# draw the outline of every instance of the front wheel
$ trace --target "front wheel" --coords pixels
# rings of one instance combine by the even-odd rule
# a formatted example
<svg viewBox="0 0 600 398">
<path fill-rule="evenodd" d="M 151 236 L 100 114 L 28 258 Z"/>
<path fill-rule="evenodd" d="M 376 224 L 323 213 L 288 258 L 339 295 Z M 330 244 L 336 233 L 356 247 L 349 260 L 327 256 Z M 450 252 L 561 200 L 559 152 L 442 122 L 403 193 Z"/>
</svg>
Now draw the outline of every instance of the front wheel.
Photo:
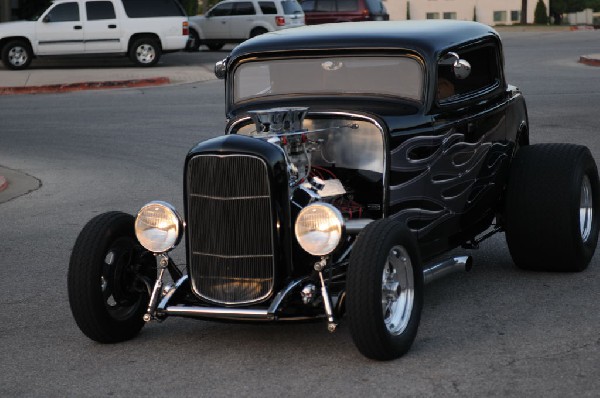
<svg viewBox="0 0 600 398">
<path fill-rule="evenodd" d="M 505 230 L 508 247 L 514 262 L 519 268 L 531 270 L 575 272 L 584 270 L 588 265 L 594 253 L 598 241 L 600 205 L 600 193 L 597 166 L 588 148 L 579 145 L 565 144 L 539 144 L 520 148 L 511 166 L 506 198 Z"/>
<path fill-rule="evenodd" d="M 379 360 L 390 360 L 400 357 L 409 350 L 416 336 L 423 304 L 423 277 L 418 248 L 414 236 L 404 225 L 392 220 L 380 220 L 369 224 L 359 236 L 351 254 L 347 276 L 347 294 L 346 310 L 350 330 L 354 343 L 362 354 L 369 358 Z"/>
<path fill-rule="evenodd" d="M 146 67 L 155 65 L 159 60 L 162 54 L 161 48 L 159 43 L 157 40 L 150 38 L 139 38 L 134 41 L 131 46 L 129 52 L 129 57 L 136 65 Z"/>
<path fill-rule="evenodd" d="M 153 255 L 140 246 L 134 234 L 134 216 L 119 212 L 108 212 L 95 217 L 87 223 L 77 238 L 70 259 L 68 274 L 68 291 L 70 307 L 75 320 L 82 332 L 91 339 L 103 343 L 113 343 L 127 340 L 136 336 L 144 325 L 143 317 L 149 301 L 148 289 L 156 281 L 156 264 Z"/>
<path fill-rule="evenodd" d="M 189 36 L 190 38 L 186 46 L 186 51 L 193 52 L 195 52 L 199 50 L 200 44 L 200 38 L 198 34 L 195 30 L 191 29 L 190 30 Z"/>
<path fill-rule="evenodd" d="M 3 64 L 9 69 L 16 70 L 22 70 L 27 68 L 31 62 L 33 54 L 28 43 L 22 40 L 14 40 L 9 42 L 3 47 L 1 56 Z"/>
</svg>

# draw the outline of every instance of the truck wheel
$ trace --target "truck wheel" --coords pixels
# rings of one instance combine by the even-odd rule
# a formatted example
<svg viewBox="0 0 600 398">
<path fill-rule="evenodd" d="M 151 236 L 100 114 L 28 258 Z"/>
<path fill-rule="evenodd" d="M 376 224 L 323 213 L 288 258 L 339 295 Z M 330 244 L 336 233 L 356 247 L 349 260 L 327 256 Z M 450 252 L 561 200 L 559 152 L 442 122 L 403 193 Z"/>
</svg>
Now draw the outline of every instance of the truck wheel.
<svg viewBox="0 0 600 398">
<path fill-rule="evenodd" d="M 198 34 L 195 30 L 191 29 L 190 30 L 189 34 L 190 38 L 186 47 L 186 51 L 193 52 L 199 51 L 200 43 L 200 38 Z"/>
<path fill-rule="evenodd" d="M 266 29 L 262 28 L 254 28 L 250 33 L 250 38 L 251 38 L 264 34 L 268 32 Z"/>
<path fill-rule="evenodd" d="M 2 61 L 6 68 L 14 70 L 21 70 L 25 69 L 30 65 L 33 55 L 30 47 L 28 43 L 22 40 L 12 40 L 3 47 L 1 57 L 2 57 Z"/>
<path fill-rule="evenodd" d="M 379 360 L 390 360 L 400 357 L 409 350 L 416 336 L 423 304 L 423 276 L 418 249 L 415 238 L 405 226 L 393 220 L 380 220 L 369 224 L 359 236 L 351 254 L 347 275 L 346 311 L 352 338 L 359 351 L 368 358 Z"/>
<path fill-rule="evenodd" d="M 83 333 L 91 339 L 103 343 L 113 343 L 127 340 L 136 336 L 144 325 L 143 317 L 149 301 L 148 286 L 152 286 L 156 279 L 156 265 L 153 255 L 141 247 L 134 236 L 134 216 L 119 212 L 108 212 L 95 217 L 87 223 L 77 238 L 70 259 L 68 274 L 68 293 L 71 310 L 77 324 Z"/>
<path fill-rule="evenodd" d="M 505 226 L 507 243 L 513 260 L 519 268 L 531 270 L 574 272 L 582 271 L 587 267 L 595 251 L 599 231 L 600 197 L 597 167 L 589 149 L 583 146 L 567 144 L 542 144 L 523 147 L 519 149 L 512 164 L 507 188 Z"/>
<path fill-rule="evenodd" d="M 162 54 L 160 45 L 157 40 L 150 38 L 139 38 L 134 41 L 131 46 L 129 52 L 129 57 L 136 65 L 146 67 L 155 65 L 159 60 Z"/>
<path fill-rule="evenodd" d="M 225 43 L 213 43 L 211 44 L 207 44 L 207 47 L 212 51 L 217 51 L 223 48 L 224 44 Z"/>
</svg>

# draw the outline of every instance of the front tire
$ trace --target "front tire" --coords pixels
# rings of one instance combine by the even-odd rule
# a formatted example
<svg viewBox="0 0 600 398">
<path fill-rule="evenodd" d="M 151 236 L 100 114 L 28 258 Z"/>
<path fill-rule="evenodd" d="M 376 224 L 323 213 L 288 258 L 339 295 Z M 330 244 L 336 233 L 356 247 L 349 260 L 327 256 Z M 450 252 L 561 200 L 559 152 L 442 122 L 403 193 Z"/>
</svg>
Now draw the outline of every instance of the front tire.
<svg viewBox="0 0 600 398">
<path fill-rule="evenodd" d="M 103 343 L 113 343 L 127 340 L 136 336 L 144 325 L 143 317 L 149 301 L 148 286 L 152 285 L 156 279 L 156 265 L 153 255 L 140 246 L 134 234 L 134 216 L 119 212 L 108 212 L 95 217 L 87 223 L 77 238 L 70 259 L 68 275 L 68 291 L 70 307 L 75 320 L 82 332 L 91 339 Z"/>
<path fill-rule="evenodd" d="M 380 220 L 370 223 L 359 236 L 350 256 L 347 280 L 346 313 L 348 317 L 349 327 L 354 343 L 362 354 L 369 358 L 379 360 L 389 360 L 398 358 L 409 350 L 416 336 L 423 304 L 423 276 L 418 248 L 414 236 L 404 225 L 392 220 Z"/>
<path fill-rule="evenodd" d="M 149 38 L 140 38 L 133 41 L 129 51 L 129 57 L 137 66 L 148 67 L 155 65 L 159 61 L 162 54 L 161 48 L 159 42 L 155 39 Z"/>
<path fill-rule="evenodd" d="M 24 70 L 30 65 L 33 55 L 31 48 L 28 43 L 22 40 L 12 40 L 5 45 L 2 49 L 1 59 L 5 67 L 12 70 Z"/>
<path fill-rule="evenodd" d="M 186 47 L 186 51 L 192 52 L 196 52 L 199 51 L 200 43 L 200 38 L 198 34 L 195 30 L 191 29 L 189 34 L 190 38 L 190 39 L 187 46 Z"/>
<path fill-rule="evenodd" d="M 589 149 L 583 146 L 567 144 L 539 144 L 520 148 L 511 166 L 506 199 L 506 238 L 510 253 L 516 265 L 521 269 L 544 271 L 579 272 L 586 269 L 596 249 L 599 231 L 600 195 L 597 167 Z"/>
</svg>

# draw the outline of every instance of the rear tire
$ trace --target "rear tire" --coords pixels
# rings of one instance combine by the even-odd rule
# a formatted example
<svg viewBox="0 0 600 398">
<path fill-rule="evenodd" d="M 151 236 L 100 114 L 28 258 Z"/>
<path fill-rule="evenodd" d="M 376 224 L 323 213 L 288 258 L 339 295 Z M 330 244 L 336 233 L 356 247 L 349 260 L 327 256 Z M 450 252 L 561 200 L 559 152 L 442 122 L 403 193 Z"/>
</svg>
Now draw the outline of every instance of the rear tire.
<svg viewBox="0 0 600 398">
<path fill-rule="evenodd" d="M 423 274 L 416 240 L 407 227 L 395 221 L 387 219 L 373 222 L 362 231 L 351 253 L 347 275 L 346 313 L 352 338 L 359 351 L 368 358 L 379 360 L 390 360 L 400 357 L 409 350 L 416 336 L 423 304 Z"/>
<path fill-rule="evenodd" d="M 512 164 L 507 189 L 505 226 L 507 243 L 514 262 L 519 268 L 531 270 L 548 271 L 576 272 L 584 270 L 588 265 L 594 253 L 598 241 L 600 205 L 600 194 L 597 167 L 589 149 L 583 146 L 567 144 L 541 144 L 521 147 L 518 151 Z"/>
<path fill-rule="evenodd" d="M 91 339 L 103 343 L 113 343 L 128 340 L 136 336 L 144 325 L 143 316 L 146 311 L 149 300 L 147 285 L 152 285 L 156 279 L 156 264 L 153 255 L 140 246 L 134 234 L 134 216 L 119 212 L 108 212 L 95 217 L 87 223 L 77 238 L 70 259 L 68 275 L 68 291 L 70 307 L 75 320 L 82 332 Z"/>
<path fill-rule="evenodd" d="M 12 70 L 24 70 L 30 65 L 33 55 L 31 48 L 27 42 L 23 40 L 11 40 L 2 49 L 1 58 L 5 67 Z"/>
<path fill-rule="evenodd" d="M 211 44 L 207 44 L 207 47 L 212 51 L 218 51 L 222 49 L 224 45 L 224 43 L 213 43 Z"/>
<path fill-rule="evenodd" d="M 159 61 L 162 54 L 160 43 L 155 39 L 147 37 L 143 37 L 133 41 L 129 51 L 129 57 L 137 66 L 148 67 L 155 65 Z"/>
<path fill-rule="evenodd" d="M 250 33 L 250 38 L 254 38 L 255 37 L 263 34 L 268 33 L 268 30 L 267 30 L 263 28 L 254 28 Z"/>
</svg>

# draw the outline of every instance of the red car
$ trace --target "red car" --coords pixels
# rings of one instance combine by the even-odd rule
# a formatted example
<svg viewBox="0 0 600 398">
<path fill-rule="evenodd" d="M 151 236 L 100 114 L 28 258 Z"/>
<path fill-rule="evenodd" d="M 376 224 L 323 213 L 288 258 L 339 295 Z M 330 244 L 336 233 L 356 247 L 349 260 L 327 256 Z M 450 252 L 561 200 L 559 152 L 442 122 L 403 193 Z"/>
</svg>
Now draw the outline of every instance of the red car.
<svg viewBox="0 0 600 398">
<path fill-rule="evenodd" d="M 307 25 L 342 22 L 377 21 L 389 20 L 389 15 L 381 0 L 304 0 L 300 2 L 305 15 L 305 20 Z"/>
</svg>

